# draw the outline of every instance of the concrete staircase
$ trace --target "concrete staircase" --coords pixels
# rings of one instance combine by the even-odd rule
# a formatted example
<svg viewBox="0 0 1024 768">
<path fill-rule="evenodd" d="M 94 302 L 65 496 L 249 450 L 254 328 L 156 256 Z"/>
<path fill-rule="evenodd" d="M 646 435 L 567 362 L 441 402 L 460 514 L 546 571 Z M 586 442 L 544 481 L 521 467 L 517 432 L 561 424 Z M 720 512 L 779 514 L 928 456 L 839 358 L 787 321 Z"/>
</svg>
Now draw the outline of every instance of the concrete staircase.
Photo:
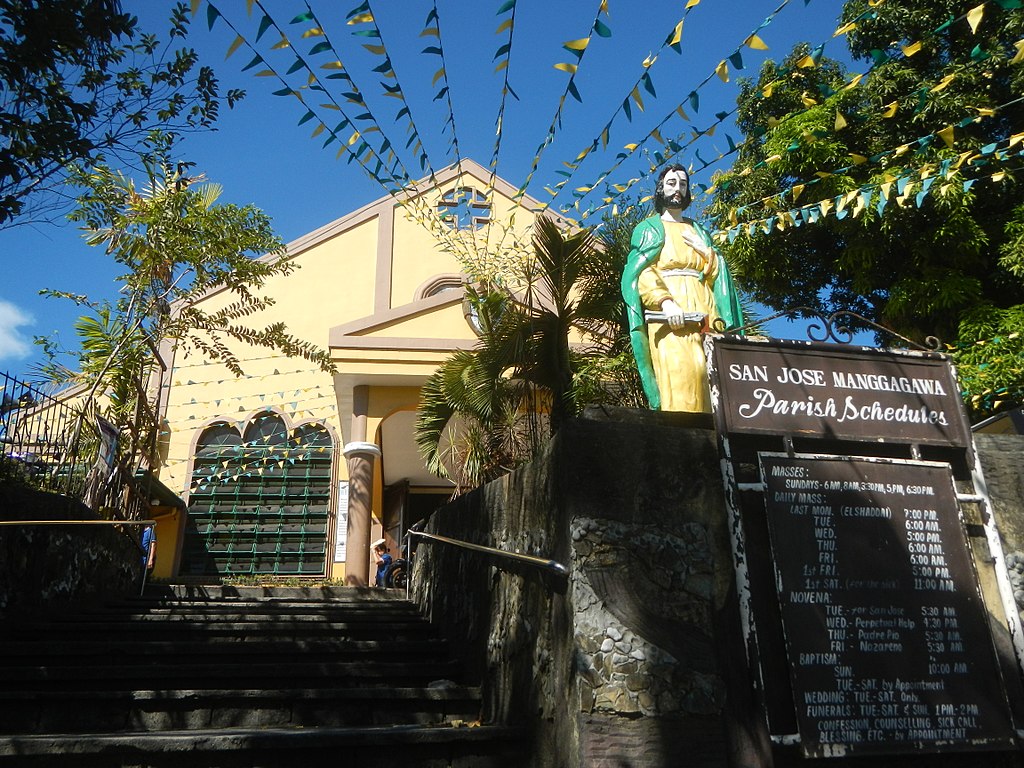
<svg viewBox="0 0 1024 768">
<path fill-rule="evenodd" d="M 219 587 L 150 588 L 145 596 L 75 614 L 7 618 L 0 628 L 0 766 L 133 766 L 216 766 L 224 768 L 322 765 L 495 767 L 522 764 L 513 756 L 517 731 L 506 727 L 479 724 L 480 690 L 465 684 L 449 649 L 411 604 L 392 591 L 346 588 L 241 588 Z"/>
</svg>

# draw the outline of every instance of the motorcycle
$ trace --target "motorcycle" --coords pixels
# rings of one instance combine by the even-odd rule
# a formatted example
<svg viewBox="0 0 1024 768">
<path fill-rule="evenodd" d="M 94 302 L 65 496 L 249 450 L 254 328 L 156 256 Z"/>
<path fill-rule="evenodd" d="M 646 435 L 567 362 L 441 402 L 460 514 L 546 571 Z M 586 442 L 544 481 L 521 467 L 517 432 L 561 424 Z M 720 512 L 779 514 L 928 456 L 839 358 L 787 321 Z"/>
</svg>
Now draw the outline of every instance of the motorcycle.
<svg viewBox="0 0 1024 768">
<path fill-rule="evenodd" d="M 408 583 L 409 573 L 409 562 L 404 558 L 398 558 L 393 561 L 384 575 L 384 587 L 393 588 L 405 589 Z"/>
</svg>

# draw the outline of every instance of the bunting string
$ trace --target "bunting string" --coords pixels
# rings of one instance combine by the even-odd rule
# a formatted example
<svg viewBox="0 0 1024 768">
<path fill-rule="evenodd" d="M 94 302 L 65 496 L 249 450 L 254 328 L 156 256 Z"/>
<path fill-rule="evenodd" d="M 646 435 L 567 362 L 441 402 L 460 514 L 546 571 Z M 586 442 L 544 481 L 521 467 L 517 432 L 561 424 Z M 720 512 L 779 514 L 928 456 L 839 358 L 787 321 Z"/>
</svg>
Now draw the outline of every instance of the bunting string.
<svg viewBox="0 0 1024 768">
<path fill-rule="evenodd" d="M 619 114 L 625 114 L 627 121 L 632 122 L 632 104 L 644 112 L 644 105 L 640 91 L 641 85 L 651 97 L 656 97 L 656 90 L 649 70 L 667 46 L 681 53 L 680 41 L 686 14 L 663 43 L 657 54 L 647 57 L 642 63 L 642 72 L 626 97 L 619 105 L 598 136 L 578 154 L 573 162 L 562 162 L 569 169 L 569 173 L 557 172 L 565 177 L 547 190 L 551 198 L 543 205 L 542 210 L 547 210 L 562 188 L 569 184 L 585 158 L 602 144 L 609 144 L 611 129 Z M 755 30 L 747 35 L 731 56 L 736 57 L 744 46 L 759 50 L 768 50 L 758 33 L 771 24 L 778 15 L 792 0 L 783 0 Z M 723 76 L 724 60 L 696 86 L 687 94 L 686 101 L 696 113 L 699 109 L 699 91 L 717 75 L 728 83 L 728 75 Z M 578 203 L 597 185 L 591 184 L 577 188 L 574 192 L 575 202 L 571 207 L 578 209 Z M 678 114 L 687 120 L 681 101 L 656 128 L 653 133 L 672 117 Z M 640 145 L 638 141 L 624 146 L 631 155 Z M 686 9 L 687 13 L 699 3 L 689 0 Z"/>
<path fill-rule="evenodd" d="M 950 158 L 939 163 L 937 169 L 927 167 L 922 171 L 895 177 L 890 180 L 862 186 L 848 192 L 797 208 L 779 212 L 774 215 L 737 224 L 725 230 L 718 230 L 711 235 L 718 242 L 732 242 L 739 235 L 752 235 L 759 230 L 767 234 L 776 229 L 782 231 L 790 226 L 798 227 L 804 224 L 814 224 L 830 214 L 841 220 L 851 213 L 854 219 L 867 210 L 874 209 L 880 214 L 892 200 L 902 207 L 913 201 L 919 208 L 939 178 L 948 183 L 937 188 L 943 193 L 953 181 L 952 176 L 964 163 L 981 167 L 994 160 L 998 161 L 1020 156 L 1024 150 L 1024 133 L 1019 133 L 984 148 L 977 153 L 966 152 L 956 159 Z M 966 192 L 979 180 L 988 180 L 998 183 L 1009 177 L 1004 168 L 987 175 L 966 179 L 959 183 Z M 1000 152 L 995 146 L 1005 141 L 1007 148 Z"/>
<path fill-rule="evenodd" d="M 431 55 L 435 55 L 439 58 L 441 66 L 433 75 L 432 86 L 436 86 L 439 78 L 442 82 L 442 87 L 434 97 L 432 101 L 437 101 L 444 97 L 446 103 L 448 116 L 442 125 L 442 134 L 449 129 L 451 133 L 451 139 L 450 150 L 453 155 L 460 174 L 462 170 L 462 156 L 458 140 L 458 132 L 456 128 L 455 116 L 447 73 L 448 67 L 443 47 L 440 18 L 438 13 L 436 0 L 432 0 L 432 8 L 424 23 L 424 30 L 420 33 L 421 37 L 436 37 L 436 46 L 429 46 L 423 49 L 421 53 Z M 432 21 L 435 26 L 430 26 Z"/>
<path fill-rule="evenodd" d="M 385 97 L 397 98 L 402 106 L 394 117 L 396 121 L 405 118 L 409 137 L 406 146 L 417 157 L 421 170 L 428 172 L 431 183 L 435 183 L 435 173 L 421 138 L 409 106 L 386 48 L 382 34 L 373 14 L 369 0 L 364 1 L 346 15 L 348 25 L 358 27 L 353 31 L 353 35 L 379 40 L 379 44 L 373 43 L 364 43 L 362 48 L 381 59 L 381 63 L 372 70 L 378 73 L 387 80 L 393 81 L 393 85 L 380 81 Z M 369 29 L 358 29 L 367 25 Z"/>
<path fill-rule="evenodd" d="M 980 14 L 986 2 L 973 11 L 946 22 L 924 38 L 912 44 L 898 46 L 900 53 L 872 52 L 872 63 L 865 72 L 851 75 L 842 90 L 856 87 L 882 65 L 898 56 L 909 57 L 920 51 L 926 41 L 938 35 L 955 22 L 968 19 L 973 14 L 974 20 L 980 20 Z M 626 149 L 631 152 L 654 138 L 669 150 L 663 154 L 655 152 L 655 158 L 660 165 L 692 145 L 702 136 L 712 136 L 717 126 L 738 110 L 734 109 L 728 113 L 718 113 L 716 122 L 702 131 L 693 128 L 690 141 L 680 145 L 681 135 L 675 139 L 663 140 L 655 130 L 636 145 L 627 145 Z M 802 68 L 817 66 L 826 45 L 822 42 L 792 68 L 779 68 L 775 78 L 759 90 L 758 95 L 762 97 L 770 96 L 773 89 L 792 73 Z M 594 206 L 582 212 L 582 219 L 604 210 L 642 179 L 636 176 L 624 184 L 615 184 L 608 188 L 600 206 Z M 695 150 L 699 165 L 695 167 L 691 164 L 692 174 L 697 174 L 742 148 L 746 142 L 736 143 L 727 133 L 728 149 L 707 161 Z M 869 9 L 853 20 L 838 27 L 831 37 L 838 37 L 854 29 L 862 20 L 876 16 L 876 11 Z M 920 87 L 882 108 L 882 117 L 893 117 L 902 100 L 913 97 L 920 102 Z M 804 108 L 774 121 L 769 120 L 769 128 L 784 121 L 805 113 L 819 104 L 813 99 L 805 96 Z M 951 145 L 954 125 L 935 131 L 935 135 Z M 992 0 L 1006 10 L 1021 7 L 1021 0 Z M 940 82 L 934 83 L 930 90 L 937 92 L 948 86 L 953 80 L 952 76 L 946 76 Z M 820 179 L 794 185 L 798 195 L 807 184 L 817 183 Z M 845 119 L 837 113 L 836 130 L 846 126 Z M 714 192 L 714 186 L 697 185 L 703 194 Z M 992 116 L 993 110 L 977 109 L 980 118 Z M 974 118 L 966 118 L 957 127 L 962 128 L 972 122 Z M 1023 58 L 1024 44 L 1018 45 L 1017 58 Z M 600 184 L 611 173 L 605 172 L 593 186 Z M 825 173 L 821 177 L 845 171 L 849 167 Z M 864 160 L 859 156 L 853 156 L 853 162 L 860 163 Z M 620 162 L 627 156 L 620 152 L 616 159 Z M 826 97 L 833 95 L 835 90 L 821 94 Z M 799 145 L 790 147 L 790 152 L 799 149 Z M 579 199 L 571 206 L 578 210 Z M 671 113 L 656 128 L 662 127 Z M 786 193 L 782 192 L 765 199 Z M 1005 108 L 1008 104 L 996 109 Z"/>
<path fill-rule="evenodd" d="M 507 15 L 497 28 L 494 34 L 499 35 L 507 31 L 506 42 L 499 46 L 491 62 L 498 61 L 494 71 L 502 73 L 503 83 L 500 93 L 500 99 L 495 121 L 495 140 L 488 168 L 490 172 L 485 198 L 493 207 L 495 186 L 497 175 L 500 151 L 504 132 L 504 117 L 507 104 L 507 99 L 510 94 L 518 101 L 520 97 L 511 89 L 509 77 L 511 54 L 514 35 L 517 0 L 504 0 L 495 14 L 498 18 Z M 485 251 L 490 251 L 490 239 L 492 227 L 489 222 L 485 230 Z"/>
<path fill-rule="evenodd" d="M 288 73 L 293 74 L 303 69 L 307 72 L 307 84 L 296 89 L 267 61 L 210 0 L 206 0 L 210 29 L 217 20 L 223 21 L 235 35 L 227 56 L 244 43 L 255 56 L 244 68 L 243 72 L 261 65 L 266 68 L 256 72 L 256 76 L 274 77 L 284 86 L 273 95 L 295 97 L 306 110 L 298 125 L 315 119 L 318 124 L 311 137 L 328 133 L 324 148 L 336 141 L 340 146 L 337 157 L 347 154 L 350 162 L 354 159 L 364 172 L 409 213 L 411 219 L 428 230 L 452 252 L 464 261 L 471 260 L 465 242 L 452 238 L 452 232 L 423 196 L 415 194 L 416 184 L 404 167 L 352 78 L 345 68 L 332 43 L 327 38 L 311 47 L 310 55 L 330 52 L 335 58 L 321 67 L 334 72 L 326 78 L 344 80 L 352 90 L 341 95 L 348 101 L 367 110 L 354 117 L 349 116 L 309 66 L 304 57 L 297 53 Z M 305 101 L 302 90 L 313 90 L 323 93 L 329 101 L 319 107 L 339 111 L 343 121 L 332 129 Z M 255 3 L 263 14 L 256 38 L 257 43 L 269 29 L 275 29 L 282 38 L 273 48 L 278 49 L 291 48 L 291 43 L 280 26 L 258 0 L 250 0 L 250 9 Z M 302 37 L 327 37 L 307 3 L 307 11 L 292 19 L 292 23 L 313 20 L 314 24 Z M 383 162 L 380 158 L 386 153 L 393 155 L 402 172 L 393 167 L 388 177 L 382 179 Z M 375 133 L 380 135 L 381 142 L 376 149 L 364 137 Z M 352 133 L 346 140 L 339 133 L 346 128 L 352 128 Z M 376 162 L 376 168 L 369 167 L 372 161 Z"/>
</svg>

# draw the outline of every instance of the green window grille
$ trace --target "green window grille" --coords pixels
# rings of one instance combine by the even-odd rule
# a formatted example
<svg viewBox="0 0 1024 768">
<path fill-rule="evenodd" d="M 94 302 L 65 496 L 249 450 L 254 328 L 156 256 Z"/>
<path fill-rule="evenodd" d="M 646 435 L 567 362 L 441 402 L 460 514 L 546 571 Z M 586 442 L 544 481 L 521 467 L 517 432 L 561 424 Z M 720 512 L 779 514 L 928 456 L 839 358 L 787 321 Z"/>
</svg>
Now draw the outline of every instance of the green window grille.
<svg viewBox="0 0 1024 768">
<path fill-rule="evenodd" d="M 219 424 L 206 428 L 198 441 L 193 470 L 190 500 L 181 571 L 182 575 L 323 575 L 326 571 L 329 507 L 332 471 L 333 442 L 327 429 L 319 424 L 306 424 L 289 433 L 282 418 L 271 411 L 257 415 L 241 434 L 230 424 Z"/>
</svg>

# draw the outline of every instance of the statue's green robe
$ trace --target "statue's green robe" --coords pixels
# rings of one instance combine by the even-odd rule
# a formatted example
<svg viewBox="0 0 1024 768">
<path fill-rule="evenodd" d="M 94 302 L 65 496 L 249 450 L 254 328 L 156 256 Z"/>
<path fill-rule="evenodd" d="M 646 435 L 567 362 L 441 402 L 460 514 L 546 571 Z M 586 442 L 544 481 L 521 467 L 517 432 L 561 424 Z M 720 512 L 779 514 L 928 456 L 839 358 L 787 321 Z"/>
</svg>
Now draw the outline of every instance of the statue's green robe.
<svg viewBox="0 0 1024 768">
<path fill-rule="evenodd" d="M 652 410 L 660 410 L 660 397 L 653 367 L 642 303 L 639 294 L 638 283 L 641 272 L 657 259 L 665 243 L 665 230 L 660 215 L 656 214 L 637 225 L 632 234 L 630 251 L 621 279 L 621 290 L 626 303 L 631 342 L 644 390 Z M 718 313 L 728 328 L 736 328 L 743 324 L 742 308 L 727 263 L 716 251 L 718 259 L 718 274 L 712 289 Z M 713 249 L 713 244 L 707 232 L 699 223 L 689 220 L 695 231 L 707 246 Z"/>
</svg>

